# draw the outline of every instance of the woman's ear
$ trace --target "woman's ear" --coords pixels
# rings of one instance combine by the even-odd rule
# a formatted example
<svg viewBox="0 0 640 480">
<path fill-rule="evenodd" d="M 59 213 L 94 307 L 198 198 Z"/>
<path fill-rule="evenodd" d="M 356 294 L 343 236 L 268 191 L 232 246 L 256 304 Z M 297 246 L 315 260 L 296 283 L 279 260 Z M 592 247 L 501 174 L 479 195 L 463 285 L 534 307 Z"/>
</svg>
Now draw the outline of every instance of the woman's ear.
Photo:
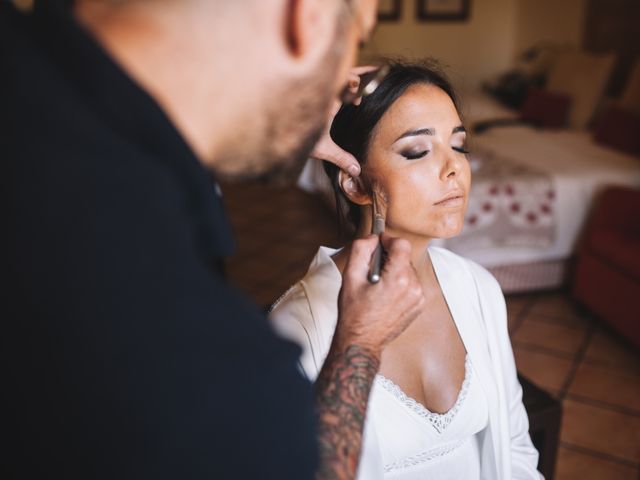
<svg viewBox="0 0 640 480">
<path fill-rule="evenodd" d="M 360 177 L 353 177 L 340 169 L 338 176 L 338 180 L 341 190 L 350 201 L 358 205 L 370 205 L 372 201 L 371 197 L 366 188 L 363 179 Z"/>
</svg>

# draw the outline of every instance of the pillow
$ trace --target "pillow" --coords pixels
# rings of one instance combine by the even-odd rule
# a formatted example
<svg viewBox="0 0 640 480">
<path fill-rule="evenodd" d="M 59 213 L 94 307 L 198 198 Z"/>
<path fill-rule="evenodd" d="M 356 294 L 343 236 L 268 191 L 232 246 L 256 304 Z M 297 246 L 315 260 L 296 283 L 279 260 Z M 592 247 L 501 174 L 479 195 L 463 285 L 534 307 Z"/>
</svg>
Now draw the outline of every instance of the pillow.
<svg viewBox="0 0 640 480">
<path fill-rule="evenodd" d="M 571 96 L 571 110 L 569 116 L 569 127 L 577 129 L 585 128 L 592 119 L 597 106 L 605 88 L 613 67 L 615 58 L 614 54 L 597 55 L 579 51 L 569 51 L 559 53 L 549 75 L 546 87 L 548 91 Z"/>
<path fill-rule="evenodd" d="M 520 119 L 523 121 L 532 123 L 537 126 L 549 128 L 561 128 L 566 126 L 569 110 L 571 103 L 571 99 L 568 95 L 555 93 L 532 87 L 528 89 L 528 93 L 521 110 Z"/>
<path fill-rule="evenodd" d="M 614 148 L 621 151 L 635 155 L 640 155 L 640 116 L 628 110 L 614 106 L 605 111 L 601 116 L 594 133 L 594 139 L 596 143 Z"/>
<path fill-rule="evenodd" d="M 500 102 L 506 106 L 515 109 L 519 109 L 523 104 L 526 99 L 527 93 L 530 87 L 542 85 L 544 82 L 542 77 L 538 75 L 534 76 L 530 76 L 516 70 L 513 70 L 500 75 L 494 82 L 485 84 L 485 90 Z"/>
</svg>

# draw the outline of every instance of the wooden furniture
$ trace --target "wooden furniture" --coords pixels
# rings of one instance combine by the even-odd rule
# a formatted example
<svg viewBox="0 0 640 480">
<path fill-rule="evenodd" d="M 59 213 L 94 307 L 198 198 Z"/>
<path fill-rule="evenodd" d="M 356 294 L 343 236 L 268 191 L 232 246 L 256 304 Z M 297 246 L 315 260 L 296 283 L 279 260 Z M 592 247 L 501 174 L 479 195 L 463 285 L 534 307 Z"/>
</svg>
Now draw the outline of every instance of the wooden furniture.
<svg viewBox="0 0 640 480">
<path fill-rule="evenodd" d="M 533 442 L 539 453 L 538 469 L 544 476 L 546 480 L 553 480 L 557 455 L 562 414 L 562 406 L 560 401 L 553 398 L 550 394 L 536 386 L 525 378 L 519 375 L 519 380 L 523 389 L 523 403 L 528 414 L 529 422 L 529 431 Z"/>
</svg>

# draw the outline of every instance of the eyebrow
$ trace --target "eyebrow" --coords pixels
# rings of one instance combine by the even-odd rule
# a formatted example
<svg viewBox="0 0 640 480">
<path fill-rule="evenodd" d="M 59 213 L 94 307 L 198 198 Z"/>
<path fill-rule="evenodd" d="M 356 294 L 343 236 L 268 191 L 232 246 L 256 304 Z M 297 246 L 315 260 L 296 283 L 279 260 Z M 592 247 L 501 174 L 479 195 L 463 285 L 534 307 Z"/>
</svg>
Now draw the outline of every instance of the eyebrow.
<svg viewBox="0 0 640 480">
<path fill-rule="evenodd" d="M 427 135 L 431 135 L 429 136 L 435 135 L 435 129 L 431 128 L 422 128 L 420 129 L 416 129 L 407 131 L 397 138 L 394 143 L 403 138 L 412 136 Z M 466 128 L 461 125 L 452 128 L 452 134 L 459 133 L 461 132 L 466 133 Z"/>
</svg>

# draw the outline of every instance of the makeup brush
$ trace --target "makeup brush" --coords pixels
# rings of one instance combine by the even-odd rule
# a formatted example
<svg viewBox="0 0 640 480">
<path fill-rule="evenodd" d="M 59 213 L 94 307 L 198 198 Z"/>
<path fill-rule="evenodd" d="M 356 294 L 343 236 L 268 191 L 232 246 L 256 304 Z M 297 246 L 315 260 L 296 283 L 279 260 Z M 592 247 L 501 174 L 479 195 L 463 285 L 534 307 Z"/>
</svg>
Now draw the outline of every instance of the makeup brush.
<svg viewBox="0 0 640 480">
<path fill-rule="evenodd" d="M 379 68 L 363 73 L 359 75 L 360 79 L 358 87 L 355 91 L 350 90 L 348 86 L 343 90 L 340 96 L 342 103 L 349 104 L 358 98 L 367 96 L 373 93 L 389 72 L 390 68 L 388 64 L 382 64 Z"/>
<path fill-rule="evenodd" d="M 375 283 L 379 282 L 380 278 L 382 262 L 383 249 L 380 237 L 385 229 L 385 219 L 379 208 L 380 207 L 379 203 L 378 194 L 377 195 L 374 187 L 372 190 L 372 210 L 373 214 L 372 229 L 372 234 L 377 235 L 378 237 L 378 244 L 374 252 L 370 266 L 368 277 L 369 283 Z"/>
</svg>

